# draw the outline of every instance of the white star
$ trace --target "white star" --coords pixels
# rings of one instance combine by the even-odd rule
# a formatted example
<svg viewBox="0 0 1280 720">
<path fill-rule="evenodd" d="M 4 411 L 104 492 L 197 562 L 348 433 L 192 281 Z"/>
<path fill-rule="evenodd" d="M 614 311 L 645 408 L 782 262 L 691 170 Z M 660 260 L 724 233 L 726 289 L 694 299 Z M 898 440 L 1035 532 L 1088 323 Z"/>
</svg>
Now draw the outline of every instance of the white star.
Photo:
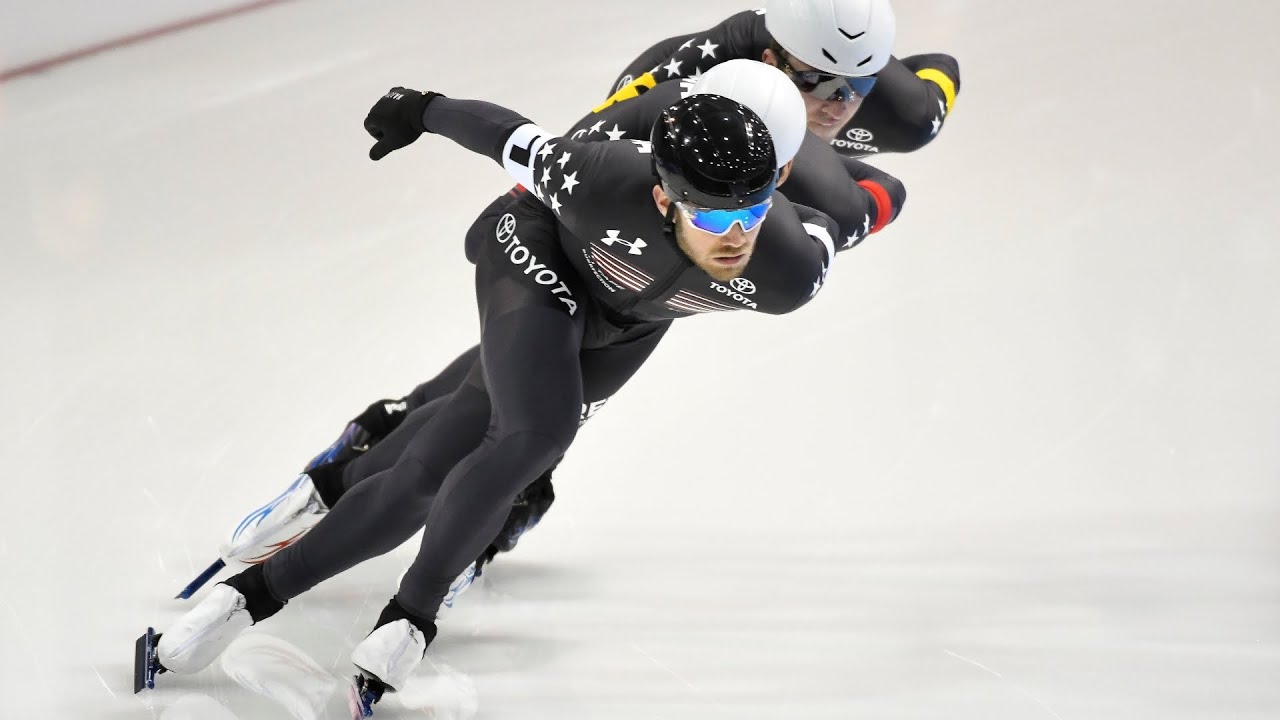
<svg viewBox="0 0 1280 720">
<path fill-rule="evenodd" d="M 946 106 L 944 102 L 939 98 L 938 103 L 941 115 L 944 116 L 946 115 Z"/>
<path fill-rule="evenodd" d="M 576 180 L 576 172 L 564 174 L 561 190 L 567 190 L 570 196 L 572 194 L 573 188 L 581 182 Z"/>
<path fill-rule="evenodd" d="M 540 183 L 545 184 L 549 183 L 551 176 L 551 170 L 549 165 L 544 167 L 543 175 Z"/>
<path fill-rule="evenodd" d="M 565 152 L 557 159 L 556 163 L 561 166 L 562 172 L 565 167 L 571 156 L 571 153 Z"/>
<path fill-rule="evenodd" d="M 555 145 L 552 143 L 546 143 L 538 154 L 540 158 L 545 159 L 553 152 Z"/>
<path fill-rule="evenodd" d="M 862 233 L 864 237 L 870 233 L 871 222 L 869 214 L 864 214 L 864 224 L 863 233 Z"/>
<path fill-rule="evenodd" d="M 812 290 L 810 296 L 811 298 L 815 296 L 822 286 L 821 278 L 814 281 Z"/>
<path fill-rule="evenodd" d="M 941 121 L 941 117 L 936 116 L 932 121 L 931 137 L 936 135 L 939 131 L 942 123 Z"/>
<path fill-rule="evenodd" d="M 680 70 L 681 61 L 677 61 L 673 58 L 670 63 L 662 68 L 667 70 L 668 78 L 681 75 Z"/>
<path fill-rule="evenodd" d="M 605 121 L 601 120 L 591 126 L 589 130 L 590 134 L 591 133 L 601 132 L 604 122 Z"/>
<path fill-rule="evenodd" d="M 560 209 L 562 206 L 555 193 L 554 193 L 549 196 L 551 209 L 558 215 L 560 214 Z"/>
<path fill-rule="evenodd" d="M 706 58 L 708 57 L 715 58 L 715 49 L 720 46 L 711 43 L 709 37 L 703 45 L 697 47 L 703 52 L 701 57 Z"/>
<path fill-rule="evenodd" d="M 611 141 L 616 141 L 624 137 L 625 131 L 620 129 L 618 125 L 615 123 L 612 130 L 608 131 L 604 131 Z"/>
<path fill-rule="evenodd" d="M 694 42 L 696 38 L 691 38 L 688 40 L 678 48 L 677 52 L 684 50 L 690 47 Z"/>
<path fill-rule="evenodd" d="M 856 233 L 850 235 L 846 237 L 846 242 L 843 247 L 847 249 L 853 247 L 856 243 L 858 239 L 858 235 Z"/>
<path fill-rule="evenodd" d="M 695 72 L 689 77 L 693 80 L 699 79 L 702 75 L 701 68 L 695 68 Z"/>
</svg>

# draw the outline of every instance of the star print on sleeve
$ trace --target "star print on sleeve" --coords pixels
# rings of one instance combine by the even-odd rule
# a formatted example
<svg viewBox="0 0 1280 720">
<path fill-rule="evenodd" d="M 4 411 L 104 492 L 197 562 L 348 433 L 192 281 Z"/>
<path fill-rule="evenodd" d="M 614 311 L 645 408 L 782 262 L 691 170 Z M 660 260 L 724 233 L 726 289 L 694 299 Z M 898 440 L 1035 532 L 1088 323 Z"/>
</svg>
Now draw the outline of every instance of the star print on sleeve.
<svg viewBox="0 0 1280 720">
<path fill-rule="evenodd" d="M 593 134 L 597 132 L 602 132 L 602 128 L 604 124 L 605 120 L 601 120 L 589 127 L 589 133 Z"/>
<path fill-rule="evenodd" d="M 708 38 L 703 45 L 696 46 L 702 51 L 702 58 L 716 58 L 715 50 L 720 46 L 712 43 L 709 38 Z"/>
<path fill-rule="evenodd" d="M 545 160 L 554 150 L 556 143 L 549 142 L 544 144 L 541 150 L 538 154 L 541 159 Z"/>
<path fill-rule="evenodd" d="M 864 224 L 861 233 L 856 232 L 847 236 L 843 249 L 853 248 L 860 240 L 865 238 L 869 234 L 871 226 L 871 220 L 868 212 L 864 217 Z"/>
<path fill-rule="evenodd" d="M 946 107 L 944 101 L 938 100 L 939 110 L 939 114 L 935 116 L 931 122 L 932 124 L 931 137 L 936 136 L 940 130 L 942 119 L 946 114 Z"/>
<path fill-rule="evenodd" d="M 610 141 L 616 141 L 624 137 L 625 131 L 620 129 L 616 122 L 613 126 L 612 130 L 605 131 L 605 134 L 609 136 Z"/>
<path fill-rule="evenodd" d="M 561 211 L 562 204 L 557 197 L 557 193 L 552 193 L 549 197 L 549 203 L 552 210 L 559 216 Z"/>
<path fill-rule="evenodd" d="M 566 190 L 570 196 L 573 194 L 573 188 L 581 182 L 577 180 L 577 171 L 570 173 L 565 173 L 562 179 L 562 183 L 561 190 Z"/>
<path fill-rule="evenodd" d="M 677 49 L 677 53 L 678 52 L 685 50 L 692 46 L 695 41 L 696 43 L 696 38 L 690 38 Z"/>
<path fill-rule="evenodd" d="M 569 161 L 572 154 L 568 152 L 564 152 L 555 162 L 560 166 L 562 173 L 564 170 L 566 165 Z"/>
<path fill-rule="evenodd" d="M 683 61 L 678 61 L 673 58 L 668 65 L 663 67 L 667 72 L 667 78 L 681 76 L 680 66 Z"/>
</svg>

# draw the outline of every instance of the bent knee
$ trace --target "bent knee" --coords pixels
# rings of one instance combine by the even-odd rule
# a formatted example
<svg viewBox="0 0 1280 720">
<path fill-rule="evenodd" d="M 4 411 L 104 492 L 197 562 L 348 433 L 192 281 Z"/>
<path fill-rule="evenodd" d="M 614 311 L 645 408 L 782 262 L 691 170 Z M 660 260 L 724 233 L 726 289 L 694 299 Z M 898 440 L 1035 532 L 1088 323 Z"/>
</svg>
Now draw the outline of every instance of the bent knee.
<svg viewBox="0 0 1280 720">
<path fill-rule="evenodd" d="M 521 458 L 539 468 L 545 467 L 565 453 L 571 444 L 577 432 L 577 419 L 572 423 L 558 424 L 533 430 L 518 430 L 504 434 L 498 441 L 502 448 L 513 456 Z"/>
</svg>

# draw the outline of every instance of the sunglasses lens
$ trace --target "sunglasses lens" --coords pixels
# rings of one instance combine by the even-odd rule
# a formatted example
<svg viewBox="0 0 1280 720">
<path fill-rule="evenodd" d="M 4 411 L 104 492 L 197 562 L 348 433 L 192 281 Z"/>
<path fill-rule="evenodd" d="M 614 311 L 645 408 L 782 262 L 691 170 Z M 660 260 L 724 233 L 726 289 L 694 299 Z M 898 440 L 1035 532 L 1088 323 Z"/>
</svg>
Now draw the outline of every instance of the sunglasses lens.
<svg viewBox="0 0 1280 720">
<path fill-rule="evenodd" d="M 735 209 L 718 209 L 684 208 L 686 213 L 694 227 L 713 234 L 722 235 L 728 232 L 735 223 L 740 224 L 744 231 L 749 231 L 753 229 L 763 221 L 771 205 L 771 201 L 767 200 L 765 202 L 745 208 Z"/>
<path fill-rule="evenodd" d="M 872 76 L 856 77 L 850 77 L 846 78 L 848 85 L 852 90 L 854 94 L 860 97 L 865 97 L 871 92 L 875 85 L 877 80 L 876 76 Z"/>
</svg>

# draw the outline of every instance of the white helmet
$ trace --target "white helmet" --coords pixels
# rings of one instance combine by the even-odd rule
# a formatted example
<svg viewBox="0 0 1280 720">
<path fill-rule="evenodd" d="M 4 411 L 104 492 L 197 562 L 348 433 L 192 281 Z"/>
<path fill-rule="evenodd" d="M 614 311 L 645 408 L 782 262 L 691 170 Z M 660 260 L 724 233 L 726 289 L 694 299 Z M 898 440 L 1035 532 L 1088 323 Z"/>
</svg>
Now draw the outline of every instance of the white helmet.
<svg viewBox="0 0 1280 720">
<path fill-rule="evenodd" d="M 849 76 L 867 76 L 880 71 L 888 62 L 896 30 L 895 18 L 889 0 L 767 0 L 766 28 L 777 44 L 799 60 L 825 73 Z"/>
<path fill-rule="evenodd" d="M 745 106 L 762 119 L 772 138 L 779 168 L 791 160 L 799 150 L 807 129 L 807 114 L 803 100 L 792 81 L 781 71 L 765 63 L 746 59 L 733 59 L 715 66 L 697 79 L 688 94 L 712 94 L 726 97 Z"/>
</svg>

